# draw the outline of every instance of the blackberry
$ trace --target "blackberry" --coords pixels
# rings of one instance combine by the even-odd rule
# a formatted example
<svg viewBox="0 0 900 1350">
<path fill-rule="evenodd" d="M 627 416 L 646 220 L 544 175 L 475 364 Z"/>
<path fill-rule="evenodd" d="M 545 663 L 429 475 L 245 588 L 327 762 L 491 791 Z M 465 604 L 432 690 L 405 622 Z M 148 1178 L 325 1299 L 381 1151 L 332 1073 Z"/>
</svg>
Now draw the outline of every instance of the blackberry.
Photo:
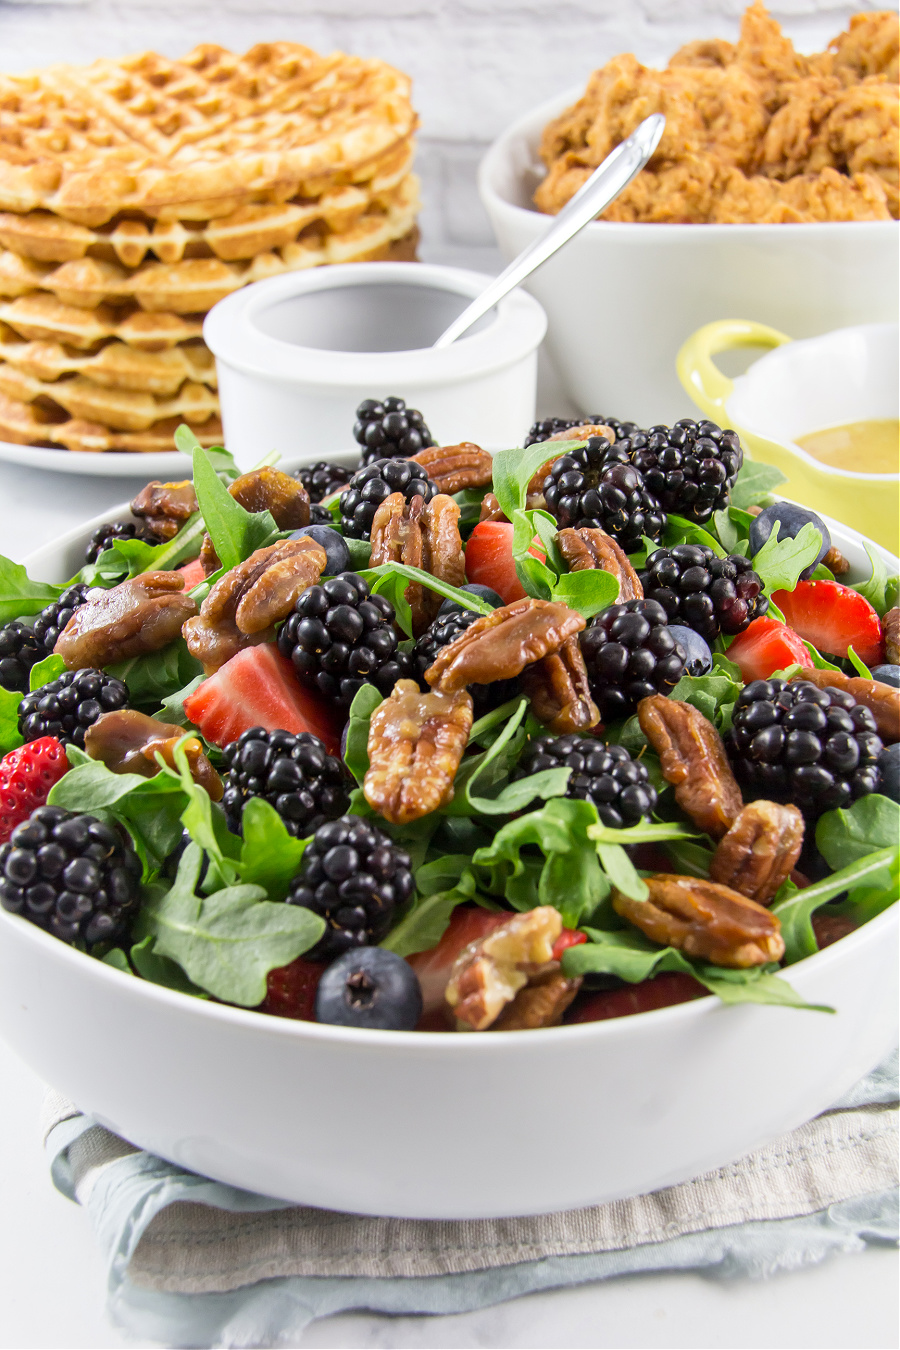
<svg viewBox="0 0 900 1350">
<path fill-rule="evenodd" d="M 377 506 L 394 492 L 402 492 L 407 503 L 416 495 L 421 495 L 427 503 L 437 494 L 438 489 L 419 465 L 403 459 L 378 458 L 355 473 L 340 498 L 341 520 L 345 536 L 362 539 L 369 539 Z"/>
<path fill-rule="evenodd" d="M 414 673 L 423 689 L 429 688 L 424 679 L 425 671 L 431 666 L 442 648 L 452 642 L 476 620 L 481 616 L 474 611 L 456 608 L 438 615 L 429 627 L 417 640 L 412 652 Z M 516 680 L 506 680 L 487 684 L 476 684 L 467 686 L 473 701 L 476 718 L 505 702 L 514 695 L 517 685 Z"/>
<path fill-rule="evenodd" d="M 565 796 L 585 800 L 595 804 L 601 823 L 612 828 L 632 826 L 649 817 L 656 806 L 657 793 L 643 764 L 632 759 L 627 750 L 617 745 L 607 746 L 593 738 L 574 735 L 553 736 L 545 735 L 532 742 L 521 759 L 515 777 L 520 778 L 551 768 L 568 767 L 572 769 Z"/>
<path fill-rule="evenodd" d="M 319 461 L 311 465 L 302 468 L 294 475 L 303 485 L 312 503 L 319 503 L 325 497 L 330 495 L 346 485 L 353 474 L 353 469 L 328 461 Z"/>
<path fill-rule="evenodd" d="M 634 465 L 642 475 L 646 488 L 658 501 L 664 511 L 680 515 L 701 525 L 709 520 L 715 511 L 725 507 L 743 461 L 743 451 L 736 432 L 722 429 L 710 421 L 696 421 L 686 418 L 672 426 L 656 425 L 645 431 L 638 430 L 621 440 L 621 448 L 627 451 Z"/>
<path fill-rule="evenodd" d="M 348 708 L 356 692 L 366 683 L 374 683 L 384 695 L 389 695 L 397 680 L 412 676 L 412 664 L 409 656 L 398 651 L 398 640 L 393 626 L 394 608 L 384 597 L 370 594 L 368 585 L 357 573 L 344 572 L 304 591 L 280 630 L 277 641 L 280 652 L 291 660 L 300 680 L 344 709 Z"/>
<path fill-rule="evenodd" d="M 415 890 L 408 854 L 396 846 L 385 833 L 367 821 L 351 814 L 319 826 L 305 849 L 299 874 L 291 882 L 287 902 L 309 908 L 326 919 L 326 931 L 316 946 L 304 955 L 307 960 L 330 960 L 353 948 L 378 944 L 386 935 L 392 924 L 396 908 L 411 898 Z"/>
<path fill-rule="evenodd" d="M 762 582 L 748 559 L 738 554 L 719 559 L 708 546 L 686 544 L 657 550 L 648 557 L 646 567 L 639 575 L 645 597 L 662 604 L 670 623 L 686 625 L 711 644 L 721 633 L 733 635 L 743 631 L 752 620 L 766 613 L 769 607 L 768 597 L 762 594 Z"/>
<path fill-rule="evenodd" d="M 106 523 L 98 527 L 90 537 L 85 554 L 85 563 L 90 564 L 95 563 L 102 552 L 121 539 L 137 539 L 150 544 L 159 544 L 159 540 L 148 527 L 130 522 Z"/>
<path fill-rule="evenodd" d="M 366 399 L 356 409 L 356 421 L 353 428 L 354 439 L 362 446 L 362 465 L 367 465 L 379 458 L 408 457 L 435 443 L 421 413 L 417 410 L 408 408 L 404 400 L 398 397 L 388 397 L 381 400 Z"/>
<path fill-rule="evenodd" d="M 684 673 L 686 658 L 685 650 L 668 629 L 666 611 L 654 600 L 642 599 L 613 605 L 600 612 L 582 633 L 580 641 L 592 693 L 605 723 L 614 721 L 633 713 L 639 700 L 657 693 L 668 694 Z"/>
<path fill-rule="evenodd" d="M 92 816 L 45 805 L 34 810 L 28 820 L 16 827 L 7 843 L 0 847 L 0 901 L 5 909 L 18 914 L 67 943 L 119 942 L 126 935 L 137 906 L 142 866 L 130 841 L 113 827 Z"/>
<path fill-rule="evenodd" d="M 222 804 L 231 830 L 240 834 L 244 804 L 253 797 L 264 798 L 276 811 L 293 837 L 307 837 L 326 821 L 342 814 L 349 805 L 346 775 L 340 760 L 328 754 L 322 742 L 310 733 L 293 734 L 283 730 L 267 731 L 261 727 L 253 727 L 223 749 L 223 759 L 225 768 Z"/>
<path fill-rule="evenodd" d="M 737 777 L 748 797 L 795 803 L 809 817 L 816 817 L 824 811 L 848 806 L 853 800 L 880 790 L 883 778 L 878 763 L 883 747 L 872 713 L 846 692 L 832 687 L 821 689 L 807 680 L 789 682 L 776 678 L 754 681 L 744 687 L 734 707 L 732 727 L 725 742 Z"/>
<path fill-rule="evenodd" d="M 544 442 L 560 432 L 584 425 L 605 425 L 615 432 L 617 441 L 639 432 L 640 428 L 633 422 L 620 422 L 616 419 L 600 414 L 584 414 L 583 416 L 569 419 L 557 418 L 547 418 L 534 423 L 529 430 L 524 442 L 525 447 L 538 442 Z"/>
<path fill-rule="evenodd" d="M 666 522 L 666 517 L 657 500 L 646 490 L 640 473 L 629 463 L 627 453 L 601 437 L 591 437 L 583 447 L 562 456 L 554 462 L 543 484 L 543 493 L 548 510 L 562 527 L 582 527 L 601 528 L 616 539 L 626 552 L 639 548 L 643 536 L 658 538 Z"/>
<path fill-rule="evenodd" d="M 24 740 L 29 742 L 44 736 L 54 736 L 63 743 L 84 748 L 86 728 L 106 712 L 128 707 L 128 690 L 122 682 L 96 668 L 85 668 L 75 671 L 66 671 L 55 680 L 26 695 L 18 706 L 18 729 Z"/>
<path fill-rule="evenodd" d="M 330 510 L 326 507 L 316 502 L 310 502 L 310 524 L 324 524 L 330 526 L 334 524 L 333 518 Z"/>
<path fill-rule="evenodd" d="M 64 590 L 58 599 L 38 613 L 31 628 L 17 619 L 0 629 L 0 687 L 23 692 L 28 691 L 30 670 L 35 664 L 51 654 L 58 638 L 74 612 L 83 602 L 89 588 L 81 583 Z"/>
</svg>

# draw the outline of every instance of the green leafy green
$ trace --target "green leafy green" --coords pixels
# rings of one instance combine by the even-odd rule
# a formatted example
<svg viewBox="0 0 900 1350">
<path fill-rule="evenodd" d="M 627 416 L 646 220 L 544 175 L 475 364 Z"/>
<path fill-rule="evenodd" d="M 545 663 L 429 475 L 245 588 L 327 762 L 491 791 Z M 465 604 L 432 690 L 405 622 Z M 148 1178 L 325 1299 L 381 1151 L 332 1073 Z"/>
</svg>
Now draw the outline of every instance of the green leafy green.
<svg viewBox="0 0 900 1350">
<path fill-rule="evenodd" d="M 859 676 L 865 679 L 872 679 L 872 675 L 870 670 L 857 654 L 852 644 L 848 648 L 847 659 Z"/>
<path fill-rule="evenodd" d="M 696 839 L 701 836 L 695 827 L 675 822 L 657 822 L 643 821 L 634 826 L 619 828 L 610 827 L 599 823 L 588 827 L 587 835 L 598 844 L 615 845 L 629 845 L 645 843 Z"/>
<path fill-rule="evenodd" d="M 270 512 L 249 513 L 233 498 L 218 476 L 205 450 L 197 444 L 193 452 L 194 485 L 203 520 L 222 567 L 229 570 L 249 557 L 251 553 L 273 541 L 279 534 L 278 528 Z"/>
<path fill-rule="evenodd" d="M 220 806 L 212 802 L 206 790 L 193 780 L 182 741 L 173 748 L 174 769 L 164 764 L 156 781 L 160 779 L 178 784 L 186 802 L 180 821 L 193 841 L 197 843 L 207 855 L 208 869 L 203 887 L 211 889 L 220 884 L 227 886 L 235 882 L 240 874 L 241 842 L 228 828 L 224 812 Z"/>
<path fill-rule="evenodd" d="M 900 839 L 900 805 L 884 795 L 872 794 L 860 798 L 848 808 L 826 812 L 818 820 L 815 833 L 816 845 L 830 867 L 837 869 L 864 859 L 875 850 L 896 845 Z"/>
<path fill-rule="evenodd" d="M 37 614 L 44 608 L 55 601 L 66 587 L 33 580 L 27 576 L 26 568 L 0 555 L 0 627 L 14 619 Z"/>
<path fill-rule="evenodd" d="M 375 685 L 365 684 L 356 693 L 350 707 L 344 762 L 357 783 L 361 785 L 369 766 L 369 760 L 367 748 L 370 722 L 373 712 L 384 700 Z"/>
<path fill-rule="evenodd" d="M 122 581 L 150 571 L 171 570 L 199 554 L 205 529 L 202 515 L 198 512 L 192 515 L 170 541 L 154 545 L 143 540 L 125 538 L 119 539 L 101 553 L 95 563 L 85 565 L 77 576 L 81 581 L 90 585 L 112 586 Z"/>
<path fill-rule="evenodd" d="M 625 850 L 620 844 L 599 842 L 595 840 L 596 850 L 602 867 L 611 885 L 622 894 L 641 902 L 648 898 L 649 892 L 646 883 L 642 880 Z"/>
<path fill-rule="evenodd" d="M 125 974 L 133 975 L 133 973 L 128 958 L 123 950 L 119 948 L 113 948 L 107 952 L 100 958 L 104 964 L 109 965 Z"/>
<path fill-rule="evenodd" d="M 161 955 L 154 951 L 154 938 L 149 934 L 140 942 L 132 946 L 130 952 L 131 963 L 140 977 L 149 982 L 195 997 L 207 999 L 209 995 L 189 979 L 179 965 L 169 957 Z"/>
<path fill-rule="evenodd" d="M 158 720 L 187 728 L 192 725 L 184 709 L 184 702 L 203 682 L 206 677 L 202 674 L 198 674 L 185 686 L 176 690 L 160 699 L 161 707 L 153 714 Z"/>
<path fill-rule="evenodd" d="M 473 795 L 470 791 L 468 799 L 473 810 L 479 815 L 510 815 L 524 809 L 537 799 L 545 800 L 565 796 L 571 771 L 566 766 L 544 770 L 509 783 L 493 798 Z"/>
<path fill-rule="evenodd" d="M 687 841 L 675 840 L 666 843 L 666 850 L 677 874 L 708 878 L 710 865 L 714 852 L 705 846 Z"/>
<path fill-rule="evenodd" d="M 524 449 L 518 448 L 499 451 L 493 456 L 493 489 L 503 513 L 511 522 L 516 511 L 525 508 L 528 483 L 540 467 L 552 458 L 564 455 L 574 448 L 585 444 L 584 439 L 567 442 L 554 441 L 550 447 L 545 443 L 534 444 Z"/>
<path fill-rule="evenodd" d="M 849 891 L 849 903 L 863 895 L 870 910 L 866 917 L 870 917 L 897 901 L 897 876 L 898 852 L 896 841 L 893 846 L 877 850 L 843 867 L 824 880 L 800 890 L 787 882 L 771 907 L 771 912 L 779 918 L 785 946 L 784 963 L 789 965 L 815 953 L 818 948 L 811 921 L 813 912 L 845 891 Z"/>
<path fill-rule="evenodd" d="M 721 730 L 726 728 L 725 723 L 730 724 L 730 713 L 742 690 L 742 683 L 721 670 L 702 676 L 683 676 L 672 690 L 671 698 L 688 703 L 699 710 L 706 718 Z"/>
<path fill-rule="evenodd" d="M 474 900 L 484 907 L 498 908 L 478 893 L 475 879 L 470 867 L 461 868 L 454 885 L 448 889 L 423 892 L 414 901 L 380 945 L 404 957 L 432 948 L 441 940 L 449 924 L 453 911 L 459 904 Z"/>
<path fill-rule="evenodd" d="M 271 901 L 284 900 L 288 893 L 289 884 L 299 869 L 309 839 L 298 839 L 291 836 L 281 818 L 269 802 L 259 797 L 251 797 L 244 806 L 241 821 L 243 840 L 239 862 L 241 879 L 244 883 L 261 886 Z"/>
<path fill-rule="evenodd" d="M 710 548 L 717 557 L 726 557 L 726 552 L 715 536 L 700 526 L 676 514 L 669 514 L 663 534 L 663 543 L 665 547 L 672 547 L 682 543 L 699 544 Z"/>
<path fill-rule="evenodd" d="M 612 574 L 602 569 L 588 569 L 561 575 L 553 587 L 550 599 L 561 602 L 578 611 L 588 619 L 616 602 L 619 592 L 618 582 Z"/>
<path fill-rule="evenodd" d="M 347 546 L 350 556 L 350 569 L 361 572 L 369 567 L 372 547 L 370 540 L 362 540 L 344 536 L 344 541 Z"/>
<path fill-rule="evenodd" d="M 63 657 L 52 653 L 32 667 L 29 676 L 29 691 L 34 691 L 55 680 L 65 671 L 66 667 Z"/>
<path fill-rule="evenodd" d="M 206 448 L 206 453 L 213 467 L 217 473 L 231 480 L 237 479 L 241 473 L 232 455 L 221 446 Z M 177 449 L 190 458 L 198 447 L 202 448 L 199 440 L 190 428 L 185 424 L 181 424 L 175 431 L 174 440 Z M 276 451 L 273 455 L 267 456 L 264 462 L 273 462 L 280 457 Z"/>
<path fill-rule="evenodd" d="M 184 638 L 178 638 L 163 649 L 117 663 L 106 668 L 108 673 L 124 682 L 133 703 L 157 706 L 165 699 L 181 693 L 185 685 L 195 682 L 203 675 L 202 665 L 189 653 Z"/>
<path fill-rule="evenodd" d="M 470 592 L 464 591 L 440 580 L 419 568 L 398 562 L 389 562 L 359 573 L 368 583 L 374 593 L 385 594 L 394 605 L 398 619 L 407 635 L 411 635 L 411 625 L 409 619 L 409 606 L 403 594 L 406 588 L 401 582 L 418 582 L 430 590 L 479 615 L 493 614 L 494 607 Z M 401 608 L 405 610 L 401 620 Z"/>
<path fill-rule="evenodd" d="M 202 849 L 193 841 L 184 851 L 173 885 L 167 890 L 157 883 L 147 887 L 139 920 L 139 937 L 154 937 L 153 953 L 175 961 L 193 983 L 220 1000 L 243 1007 L 256 1007 L 266 996 L 266 976 L 271 969 L 289 964 L 318 941 L 325 929 L 324 920 L 305 907 L 268 901 L 263 887 L 249 884 L 230 885 L 202 897 L 196 893 L 202 862 Z"/>
<path fill-rule="evenodd" d="M 868 544 L 863 544 L 871 566 L 870 576 L 863 582 L 853 584 L 853 588 L 871 604 L 881 618 L 889 607 L 887 597 L 887 590 L 890 579 L 886 566 L 879 550 L 871 548 Z"/>
<path fill-rule="evenodd" d="M 21 745 L 23 740 L 18 728 L 18 708 L 23 696 L 20 691 L 10 691 L 0 687 L 0 757 Z"/>
<path fill-rule="evenodd" d="M 822 546 L 822 534 L 811 521 L 805 524 L 794 538 L 779 539 L 780 522 L 775 521 L 770 536 L 753 558 L 753 567 L 761 579 L 769 596 L 780 590 L 793 590 L 801 573 L 814 562 Z"/>
<path fill-rule="evenodd" d="M 745 457 L 730 495 L 731 505 L 744 510 L 753 505 L 766 505 L 772 492 L 787 481 L 785 475 L 774 466 Z"/>
<path fill-rule="evenodd" d="M 484 811 L 489 815 L 497 812 L 491 799 L 473 796 L 472 788 L 477 779 L 483 793 L 507 775 L 524 747 L 525 733 L 520 728 L 528 707 L 527 699 L 521 697 L 500 733 L 485 752 L 464 759 L 454 780 L 454 798 L 442 809 L 448 815 L 467 815 Z"/>
<path fill-rule="evenodd" d="M 518 579 L 528 595 L 545 600 L 550 598 L 558 571 L 548 564 L 550 555 L 546 553 L 546 546 L 539 535 L 536 517 L 545 516 L 543 512 L 518 510 L 512 516 L 513 530 L 512 555 Z M 539 550 L 545 552 L 544 560 L 530 551 L 535 545 L 535 538 L 538 542 Z"/>
</svg>

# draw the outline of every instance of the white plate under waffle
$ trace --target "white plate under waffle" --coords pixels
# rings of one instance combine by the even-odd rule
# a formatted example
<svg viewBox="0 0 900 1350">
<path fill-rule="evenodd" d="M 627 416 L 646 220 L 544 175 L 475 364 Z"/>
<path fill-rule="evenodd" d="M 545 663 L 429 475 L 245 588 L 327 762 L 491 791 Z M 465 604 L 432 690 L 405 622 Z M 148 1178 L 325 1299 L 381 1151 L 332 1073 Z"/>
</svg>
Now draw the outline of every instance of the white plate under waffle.
<svg viewBox="0 0 900 1350">
<path fill-rule="evenodd" d="M 109 477 L 136 477 L 144 480 L 183 477 L 191 468 L 190 460 L 177 451 L 150 453 L 116 451 L 96 452 L 73 452 L 0 441 L 0 461 L 23 465 L 29 468 L 69 474 Z"/>
</svg>

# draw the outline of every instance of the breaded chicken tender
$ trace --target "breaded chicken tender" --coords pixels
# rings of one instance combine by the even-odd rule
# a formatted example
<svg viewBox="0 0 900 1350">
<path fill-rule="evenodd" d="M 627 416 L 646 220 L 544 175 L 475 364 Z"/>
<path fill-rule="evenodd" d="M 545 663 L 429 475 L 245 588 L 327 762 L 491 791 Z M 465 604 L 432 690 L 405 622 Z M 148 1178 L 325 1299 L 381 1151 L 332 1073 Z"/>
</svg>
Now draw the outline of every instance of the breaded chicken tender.
<svg viewBox="0 0 900 1350">
<path fill-rule="evenodd" d="M 611 150 L 653 112 L 666 115 L 666 129 L 652 161 L 603 216 L 606 220 L 653 223 L 783 223 L 829 220 L 875 220 L 898 216 L 897 15 L 888 12 L 857 15 L 824 53 L 808 57 L 798 54 L 759 0 L 745 12 L 737 45 L 718 39 L 698 40 L 681 47 L 663 71 L 643 67 L 632 55 L 618 55 L 591 76 L 583 97 L 546 126 L 539 151 L 549 171 L 533 197 L 540 210 L 556 214 Z"/>
</svg>

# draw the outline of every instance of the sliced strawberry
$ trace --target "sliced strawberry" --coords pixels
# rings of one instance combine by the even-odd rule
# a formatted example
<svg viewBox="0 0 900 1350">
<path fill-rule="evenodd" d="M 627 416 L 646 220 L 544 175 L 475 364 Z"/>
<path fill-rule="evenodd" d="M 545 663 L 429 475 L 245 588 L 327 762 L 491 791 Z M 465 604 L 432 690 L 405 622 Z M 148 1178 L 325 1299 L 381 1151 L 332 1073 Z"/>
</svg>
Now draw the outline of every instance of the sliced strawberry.
<svg viewBox="0 0 900 1350">
<path fill-rule="evenodd" d="M 33 810 L 46 803 L 50 790 L 68 770 L 68 763 L 64 747 L 55 737 L 46 736 L 30 742 L 10 752 L 0 760 L 0 843 L 7 842 L 13 829 L 28 818 Z"/>
<path fill-rule="evenodd" d="M 774 619 L 767 617 L 761 617 L 752 621 L 748 627 L 734 639 L 727 649 L 727 657 L 739 666 L 744 684 L 759 679 L 766 679 L 776 671 L 797 664 L 812 668 L 812 659 L 801 638 L 793 629 Z"/>
<path fill-rule="evenodd" d="M 183 578 L 184 589 L 188 591 L 202 582 L 206 579 L 205 569 L 198 558 L 182 565 L 176 569 Z"/>
<path fill-rule="evenodd" d="M 592 994 L 576 1004 L 573 1012 L 565 1017 L 566 1024 L 590 1022 L 628 1016 L 686 1002 L 705 995 L 708 991 L 694 978 L 683 973 L 666 972 L 641 982 Z"/>
<path fill-rule="evenodd" d="M 496 591 L 507 605 L 525 597 L 526 593 L 517 576 L 513 559 L 513 525 L 505 522 L 484 521 L 476 525 L 465 548 L 465 564 L 467 581 L 485 585 Z"/>
<path fill-rule="evenodd" d="M 870 667 L 883 661 L 883 635 L 879 617 L 870 603 L 852 588 L 830 580 L 799 581 L 793 591 L 777 591 L 772 598 L 792 629 L 821 652 L 834 657 L 845 658 L 851 645 L 862 661 Z"/>
<path fill-rule="evenodd" d="M 587 942 L 586 934 L 577 930 L 564 929 L 554 944 L 552 950 L 552 959 L 560 960 L 564 951 L 573 946 Z"/>
<path fill-rule="evenodd" d="M 310 732 L 319 737 L 332 754 L 339 754 L 341 729 L 339 719 L 325 703 L 299 685 L 290 662 L 278 652 L 274 644 L 263 644 L 240 651 L 184 700 L 185 712 L 210 743 L 221 746 L 227 745 L 251 727 L 260 726 L 268 730 L 282 729 L 293 733 Z"/>
<path fill-rule="evenodd" d="M 326 963 L 312 962 L 299 957 L 285 967 L 275 968 L 267 973 L 267 996 L 257 1010 L 272 1015 L 306 1021 L 315 1021 L 315 1004 L 317 988 L 322 975 L 327 967 Z"/>
<path fill-rule="evenodd" d="M 418 1030 L 450 1030 L 449 1012 L 444 1000 L 444 994 L 453 964 L 460 953 L 468 945 L 483 938 L 496 927 L 510 918 L 509 912 L 492 912 L 473 905 L 461 905 L 454 910 L 448 927 L 438 944 L 433 948 L 406 958 L 418 977 L 423 997 L 423 1014 Z"/>
</svg>

